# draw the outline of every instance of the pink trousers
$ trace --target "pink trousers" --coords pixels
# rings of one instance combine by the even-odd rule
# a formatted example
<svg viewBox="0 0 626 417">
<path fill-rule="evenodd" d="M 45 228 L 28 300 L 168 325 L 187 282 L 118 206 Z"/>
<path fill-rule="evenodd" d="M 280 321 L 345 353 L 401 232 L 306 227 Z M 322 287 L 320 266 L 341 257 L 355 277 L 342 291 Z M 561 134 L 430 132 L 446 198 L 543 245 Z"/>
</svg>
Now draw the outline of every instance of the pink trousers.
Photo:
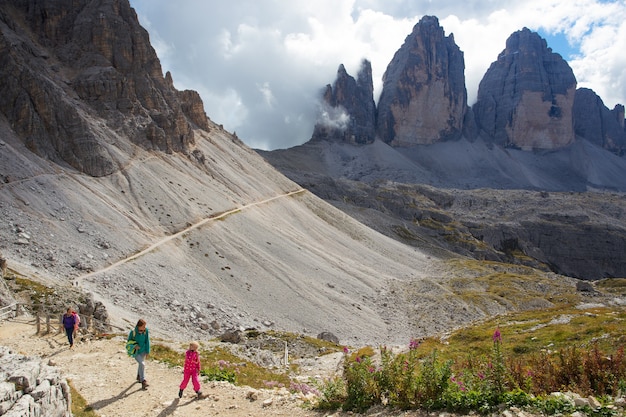
<svg viewBox="0 0 626 417">
<path fill-rule="evenodd" d="M 187 386 L 190 378 L 191 378 L 194 391 L 200 391 L 201 388 L 199 380 L 197 371 L 192 371 L 190 372 L 184 372 L 184 376 L 183 380 L 180 385 L 180 390 L 184 390 Z"/>
</svg>

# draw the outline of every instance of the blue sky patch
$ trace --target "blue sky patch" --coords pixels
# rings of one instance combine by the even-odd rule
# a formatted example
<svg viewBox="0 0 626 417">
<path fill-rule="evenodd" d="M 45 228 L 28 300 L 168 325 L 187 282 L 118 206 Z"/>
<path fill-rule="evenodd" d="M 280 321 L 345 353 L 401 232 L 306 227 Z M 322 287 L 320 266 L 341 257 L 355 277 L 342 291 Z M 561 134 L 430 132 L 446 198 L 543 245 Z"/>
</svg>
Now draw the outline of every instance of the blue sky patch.
<svg viewBox="0 0 626 417">
<path fill-rule="evenodd" d="M 538 30 L 537 32 L 540 36 L 546 40 L 547 46 L 551 48 L 553 52 L 560 54 L 566 61 L 570 61 L 575 56 L 579 53 L 576 47 L 571 46 L 568 41 L 566 37 L 563 33 L 556 33 L 550 34 L 542 30 Z"/>
</svg>

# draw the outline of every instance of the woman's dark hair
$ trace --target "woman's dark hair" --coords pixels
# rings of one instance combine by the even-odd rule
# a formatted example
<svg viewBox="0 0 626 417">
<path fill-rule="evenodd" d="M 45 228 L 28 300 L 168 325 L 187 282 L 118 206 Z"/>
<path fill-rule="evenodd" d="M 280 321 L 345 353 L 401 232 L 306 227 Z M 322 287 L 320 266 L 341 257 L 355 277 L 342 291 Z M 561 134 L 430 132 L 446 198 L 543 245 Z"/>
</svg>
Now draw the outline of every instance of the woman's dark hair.
<svg viewBox="0 0 626 417">
<path fill-rule="evenodd" d="M 139 319 L 136 326 L 138 327 L 142 327 L 146 325 L 146 321 L 143 319 Z"/>
</svg>

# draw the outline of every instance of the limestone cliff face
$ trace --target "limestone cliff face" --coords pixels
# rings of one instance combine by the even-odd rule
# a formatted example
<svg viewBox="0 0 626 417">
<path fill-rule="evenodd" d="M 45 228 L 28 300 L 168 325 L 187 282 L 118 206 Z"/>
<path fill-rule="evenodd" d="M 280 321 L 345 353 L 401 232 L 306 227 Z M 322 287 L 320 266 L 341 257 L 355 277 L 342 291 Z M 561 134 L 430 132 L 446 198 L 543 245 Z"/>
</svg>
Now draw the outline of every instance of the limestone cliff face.
<svg viewBox="0 0 626 417">
<path fill-rule="evenodd" d="M 592 90 L 585 88 L 581 88 L 576 91 L 573 110 L 575 133 L 585 139 L 614 153 L 621 154 L 626 148 L 626 133 L 624 130 L 624 105 L 617 105 L 613 110 L 609 110 L 604 104 L 600 97 Z"/>
<path fill-rule="evenodd" d="M 377 131 L 380 138 L 393 146 L 407 146 L 419 144 L 431 144 L 442 140 L 460 137 L 467 108 L 467 97 L 464 75 L 464 59 L 463 54 L 455 43 L 452 35 L 446 37 L 436 17 L 426 15 L 414 27 L 412 32 L 390 62 L 383 77 L 383 88 L 378 106 L 377 121 Z"/>
<path fill-rule="evenodd" d="M 525 28 L 514 33 L 508 38 L 505 49 L 487 71 L 479 86 L 477 102 L 473 108 L 478 126 L 483 136 L 499 145 L 527 150 L 536 149 L 557 149 L 569 145 L 574 139 L 574 125 L 572 112 L 576 87 L 576 80 L 570 67 L 562 57 L 552 51 L 538 34 Z"/>
<path fill-rule="evenodd" d="M 318 139 L 337 140 L 355 144 L 373 143 L 375 136 L 375 116 L 376 108 L 373 96 L 373 85 L 371 64 L 368 60 L 363 60 L 356 80 L 346 72 L 345 67 L 341 64 L 337 72 L 337 77 L 333 85 L 327 85 L 323 95 L 323 105 L 311 139 Z"/>
<path fill-rule="evenodd" d="M 112 146 L 111 130 L 128 137 L 136 144 L 146 148 L 170 152 L 187 152 L 194 141 L 192 126 L 209 128 L 198 93 L 175 91 L 170 77 L 166 80 L 155 52 L 150 44 L 148 34 L 139 24 L 135 13 L 127 0 L 74 0 L 69 8 L 65 0 L 0 0 L 0 110 L 33 152 L 57 162 L 68 164 L 80 171 L 95 176 L 107 175 L 115 171 L 122 162 L 119 150 Z"/>
</svg>

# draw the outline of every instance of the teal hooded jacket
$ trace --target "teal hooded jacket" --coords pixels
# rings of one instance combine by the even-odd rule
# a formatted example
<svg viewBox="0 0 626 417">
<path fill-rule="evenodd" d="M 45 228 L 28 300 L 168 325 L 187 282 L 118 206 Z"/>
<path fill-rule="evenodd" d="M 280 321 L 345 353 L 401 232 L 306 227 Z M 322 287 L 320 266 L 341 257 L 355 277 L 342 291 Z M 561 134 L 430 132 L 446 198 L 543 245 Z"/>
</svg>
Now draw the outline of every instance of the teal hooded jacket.
<svg viewBox="0 0 626 417">
<path fill-rule="evenodd" d="M 144 333 L 140 333 L 136 327 L 130 331 L 127 341 L 135 340 L 139 348 L 134 352 L 134 355 L 141 354 L 150 354 L 150 346 L 149 331 L 147 327 Z"/>
</svg>

